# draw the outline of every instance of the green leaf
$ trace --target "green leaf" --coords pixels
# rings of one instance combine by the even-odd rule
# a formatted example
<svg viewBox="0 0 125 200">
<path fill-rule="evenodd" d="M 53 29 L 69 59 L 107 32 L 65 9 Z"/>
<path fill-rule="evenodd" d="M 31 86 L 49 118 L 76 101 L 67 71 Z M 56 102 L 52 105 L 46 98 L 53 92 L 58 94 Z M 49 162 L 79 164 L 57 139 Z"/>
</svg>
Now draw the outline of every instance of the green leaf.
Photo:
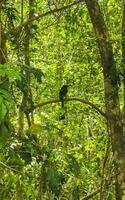
<svg viewBox="0 0 125 200">
<path fill-rule="evenodd" d="M 68 156 L 67 154 L 67 159 L 69 167 L 72 173 L 74 173 L 77 177 L 80 173 L 80 168 L 79 164 L 76 159 L 73 155 L 69 154 Z"/>
<path fill-rule="evenodd" d="M 4 77 L 8 77 L 10 79 L 20 79 L 19 65 L 18 67 L 18 65 L 14 63 L 8 62 L 9 63 L 1 64 L 0 65 L 0 76 Z"/>
<path fill-rule="evenodd" d="M 3 97 L 1 95 L 0 98 L 0 121 L 1 123 L 4 118 L 7 112 L 7 109 L 5 104 L 4 103 Z"/>
<path fill-rule="evenodd" d="M 10 134 L 7 128 L 3 122 L 0 126 L 0 144 L 2 145 L 6 143 L 8 139 L 8 138 L 10 135 Z"/>
<path fill-rule="evenodd" d="M 50 190 L 57 196 L 58 196 L 61 190 L 61 182 L 62 178 L 61 173 L 60 174 L 54 166 L 53 167 L 49 167 L 47 175 L 47 178 L 49 185 Z"/>
<path fill-rule="evenodd" d="M 9 91 L 5 89 L 0 88 L 0 93 L 3 97 L 5 99 L 11 102 L 12 100 L 13 102 L 12 97 Z"/>
</svg>

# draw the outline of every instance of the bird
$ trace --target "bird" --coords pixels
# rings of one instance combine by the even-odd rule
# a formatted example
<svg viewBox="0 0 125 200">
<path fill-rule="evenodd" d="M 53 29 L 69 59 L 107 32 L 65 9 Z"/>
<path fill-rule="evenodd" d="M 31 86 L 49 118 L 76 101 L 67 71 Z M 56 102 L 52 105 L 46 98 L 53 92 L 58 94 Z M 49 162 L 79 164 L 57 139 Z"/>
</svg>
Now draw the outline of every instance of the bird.
<svg viewBox="0 0 125 200">
<path fill-rule="evenodd" d="M 59 99 L 61 100 L 62 104 L 62 108 L 64 108 L 64 98 L 67 94 L 69 85 L 68 84 L 64 84 L 61 88 L 59 92 Z"/>
</svg>

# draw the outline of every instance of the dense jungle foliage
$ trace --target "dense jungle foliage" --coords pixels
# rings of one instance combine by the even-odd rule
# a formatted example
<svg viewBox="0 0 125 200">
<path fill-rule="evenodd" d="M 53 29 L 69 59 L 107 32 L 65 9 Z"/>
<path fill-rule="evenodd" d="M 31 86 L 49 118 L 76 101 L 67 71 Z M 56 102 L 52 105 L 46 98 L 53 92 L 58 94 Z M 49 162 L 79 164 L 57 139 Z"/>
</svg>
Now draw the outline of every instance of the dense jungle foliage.
<svg viewBox="0 0 125 200">
<path fill-rule="evenodd" d="M 124 129 L 125 75 L 124 65 L 125 57 L 125 1 L 115 0 L 4 0 L 0 0 L 0 200 L 51 200 L 55 199 L 66 200 L 85 200 L 89 199 L 104 200 L 125 200 L 125 146 Z M 64 92 L 61 99 L 59 95 L 60 89 L 64 85 L 68 85 L 68 91 Z M 64 107 L 61 106 L 62 98 L 64 102 Z"/>
</svg>

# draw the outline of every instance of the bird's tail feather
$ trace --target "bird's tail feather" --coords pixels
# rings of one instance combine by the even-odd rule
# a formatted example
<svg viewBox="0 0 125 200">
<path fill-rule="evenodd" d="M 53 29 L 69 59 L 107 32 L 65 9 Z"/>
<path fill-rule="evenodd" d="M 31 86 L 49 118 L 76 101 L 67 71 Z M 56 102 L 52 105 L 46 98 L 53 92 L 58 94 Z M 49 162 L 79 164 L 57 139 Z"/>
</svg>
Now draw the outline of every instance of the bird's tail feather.
<svg viewBox="0 0 125 200">
<path fill-rule="evenodd" d="M 64 100 L 62 98 L 62 108 L 64 108 Z"/>
</svg>

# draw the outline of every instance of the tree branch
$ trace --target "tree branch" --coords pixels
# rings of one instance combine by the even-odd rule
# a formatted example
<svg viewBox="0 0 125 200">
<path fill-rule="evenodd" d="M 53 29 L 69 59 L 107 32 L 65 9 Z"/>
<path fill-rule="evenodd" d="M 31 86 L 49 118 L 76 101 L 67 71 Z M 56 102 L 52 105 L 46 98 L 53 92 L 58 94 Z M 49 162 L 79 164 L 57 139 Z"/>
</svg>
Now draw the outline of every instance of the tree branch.
<svg viewBox="0 0 125 200">
<path fill-rule="evenodd" d="M 26 20 L 27 21 L 25 21 L 18 26 L 16 27 L 15 28 L 12 32 L 15 32 L 19 30 L 23 27 L 32 22 L 39 19 L 49 15 L 52 14 L 56 13 L 57 12 L 63 11 L 79 3 L 84 2 L 84 0 L 78 0 L 74 1 L 74 2 L 60 8 L 57 8 L 53 10 L 48 11 L 44 13 L 38 14 L 38 15 Z"/>
<path fill-rule="evenodd" d="M 82 103 L 87 104 L 93 108 L 98 112 L 104 117 L 107 118 L 106 114 L 99 108 L 98 107 L 98 106 L 87 100 L 81 98 L 75 97 L 67 97 L 63 99 L 65 100 L 63 101 L 78 101 Z M 35 106 L 31 109 L 34 110 L 37 108 L 42 107 L 49 104 L 61 102 L 59 99 L 53 99 L 55 100 L 50 100 L 45 102 L 39 103 L 41 104 L 33 105 Z M 30 111 L 31 113 L 31 110 Z"/>
<path fill-rule="evenodd" d="M 7 168 L 11 170 L 22 174 L 23 172 L 20 171 L 7 165 L 1 161 L 0 160 L 0 164 Z"/>
<path fill-rule="evenodd" d="M 87 200 L 93 197 L 99 193 L 100 191 L 100 189 L 97 190 L 90 194 L 85 197 L 84 197 L 80 200 Z"/>
</svg>

